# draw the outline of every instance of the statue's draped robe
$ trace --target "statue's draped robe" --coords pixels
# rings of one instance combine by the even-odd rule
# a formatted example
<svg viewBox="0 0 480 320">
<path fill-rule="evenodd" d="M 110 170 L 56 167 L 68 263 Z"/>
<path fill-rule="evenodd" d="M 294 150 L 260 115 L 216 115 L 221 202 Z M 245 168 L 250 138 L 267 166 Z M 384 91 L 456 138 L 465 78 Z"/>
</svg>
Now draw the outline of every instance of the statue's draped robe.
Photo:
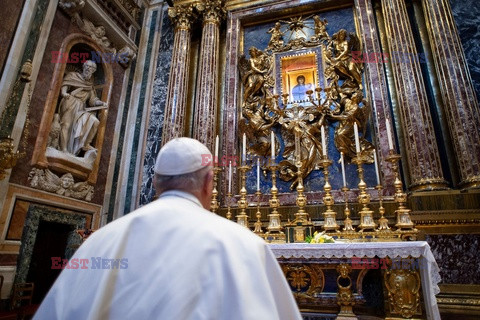
<svg viewBox="0 0 480 320">
<path fill-rule="evenodd" d="M 92 80 L 84 80 L 81 74 L 76 72 L 70 72 L 65 77 L 61 86 L 68 86 L 69 90 L 74 89 L 69 92 L 71 96 L 69 99 L 63 98 L 60 104 L 60 109 L 62 129 L 68 131 L 67 135 L 68 139 L 67 144 L 67 151 L 75 155 L 77 155 L 80 150 L 84 146 L 89 133 L 92 129 L 94 125 L 98 120 L 92 113 L 87 111 L 86 107 L 91 106 L 95 106 L 95 102 L 99 100 L 96 95 Z M 64 124 L 70 121 L 70 124 L 65 129 Z"/>
</svg>

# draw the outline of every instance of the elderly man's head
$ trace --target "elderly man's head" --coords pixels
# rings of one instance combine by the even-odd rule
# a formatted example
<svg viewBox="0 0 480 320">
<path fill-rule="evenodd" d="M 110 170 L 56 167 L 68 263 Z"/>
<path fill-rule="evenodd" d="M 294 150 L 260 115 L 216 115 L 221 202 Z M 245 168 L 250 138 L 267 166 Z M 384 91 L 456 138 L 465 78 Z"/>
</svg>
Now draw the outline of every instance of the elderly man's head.
<svg viewBox="0 0 480 320">
<path fill-rule="evenodd" d="M 85 79 L 87 80 L 91 78 L 91 77 L 95 72 L 97 68 L 97 66 L 95 62 L 91 60 L 87 60 L 83 65 L 83 74 Z"/>
<path fill-rule="evenodd" d="M 213 176 L 212 167 L 205 164 L 205 159 L 211 159 L 212 155 L 208 148 L 197 140 L 183 137 L 174 139 L 165 144 L 158 154 L 155 166 L 154 186 L 158 195 L 169 190 L 179 190 L 191 193 L 197 197 L 205 208 L 209 210 L 212 191 L 212 180 Z"/>
</svg>

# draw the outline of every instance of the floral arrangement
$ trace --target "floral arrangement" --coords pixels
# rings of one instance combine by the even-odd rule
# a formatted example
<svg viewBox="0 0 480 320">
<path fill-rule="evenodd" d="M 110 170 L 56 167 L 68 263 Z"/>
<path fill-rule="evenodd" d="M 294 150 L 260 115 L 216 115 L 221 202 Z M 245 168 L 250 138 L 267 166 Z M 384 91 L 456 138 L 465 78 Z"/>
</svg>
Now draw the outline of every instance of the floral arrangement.
<svg viewBox="0 0 480 320">
<path fill-rule="evenodd" d="M 333 243 L 335 242 L 334 238 L 326 234 L 325 231 L 324 231 L 320 233 L 316 232 L 314 232 L 313 237 L 311 236 L 307 236 L 305 240 L 305 242 L 310 243 Z"/>
</svg>

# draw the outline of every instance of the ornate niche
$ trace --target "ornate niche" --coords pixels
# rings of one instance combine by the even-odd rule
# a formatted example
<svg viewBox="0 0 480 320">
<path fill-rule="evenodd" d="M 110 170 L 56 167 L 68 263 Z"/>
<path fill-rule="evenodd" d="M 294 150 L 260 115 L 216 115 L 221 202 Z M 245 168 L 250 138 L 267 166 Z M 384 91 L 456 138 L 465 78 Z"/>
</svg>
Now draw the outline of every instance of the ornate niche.
<svg viewBox="0 0 480 320">
<path fill-rule="evenodd" d="M 352 52 L 361 51 L 358 36 L 343 29 L 337 30 L 331 37 L 327 31 L 327 20 L 315 15 L 306 18 L 294 17 L 287 21 L 280 20 L 267 32 L 271 37 L 267 47 L 262 50 L 255 47 L 249 47 L 249 57 L 242 55 L 238 63 L 243 89 L 241 112 L 242 117 L 239 122 L 240 132 L 246 134 L 249 142 L 249 154 L 254 156 L 271 157 L 270 131 L 274 131 L 276 138 L 275 153 L 277 162 L 280 166 L 280 178 L 284 181 L 291 182 L 290 189 L 294 189 L 300 176 L 303 180 L 314 171 L 322 168 L 321 162 L 324 154 L 321 135 L 321 127 L 326 131 L 326 141 L 325 153 L 338 159 L 341 151 L 348 162 L 356 156 L 354 133 L 354 122 L 359 127 L 361 156 L 366 163 L 373 163 L 373 146 L 365 137 L 369 125 L 370 107 L 364 96 L 362 80 L 363 64 L 356 62 L 352 57 Z"/>
<path fill-rule="evenodd" d="M 65 38 L 58 53 L 60 57 L 69 57 L 69 61 L 60 61 L 56 63 L 45 105 L 44 111 L 40 125 L 31 164 L 37 167 L 33 169 L 30 177 L 32 181 L 41 180 L 45 177 L 53 177 L 52 184 L 60 183 L 64 180 L 70 180 L 73 188 L 73 178 L 80 181 L 74 185 L 82 184 L 83 189 L 96 183 L 105 132 L 106 122 L 113 79 L 112 66 L 108 63 L 96 63 L 87 60 L 93 52 L 103 52 L 99 45 L 88 37 L 81 34 L 73 34 Z M 71 187 L 62 186 L 56 189 L 68 191 Z M 66 192 L 65 195 L 74 196 L 75 192 Z M 64 175 L 60 179 L 53 172 Z M 90 200 L 82 195 L 76 197 Z"/>
</svg>

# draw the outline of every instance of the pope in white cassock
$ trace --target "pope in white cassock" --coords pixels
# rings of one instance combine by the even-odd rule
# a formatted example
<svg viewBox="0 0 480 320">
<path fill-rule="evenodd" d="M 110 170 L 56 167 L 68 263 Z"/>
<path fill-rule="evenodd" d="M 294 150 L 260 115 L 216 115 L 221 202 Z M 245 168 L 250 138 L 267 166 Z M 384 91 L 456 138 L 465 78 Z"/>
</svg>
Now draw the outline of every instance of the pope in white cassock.
<svg viewBox="0 0 480 320">
<path fill-rule="evenodd" d="M 202 154 L 211 157 L 210 151 L 198 141 L 188 138 L 178 138 L 170 141 L 160 150 L 155 167 L 154 185 L 159 196 L 157 200 L 109 224 L 92 234 L 71 259 L 88 259 L 87 263 L 80 263 L 77 269 L 64 269 L 39 307 L 34 319 L 156 319 L 171 320 L 194 319 L 257 320 L 281 319 L 290 320 L 301 319 L 297 305 L 279 265 L 268 246 L 263 240 L 242 226 L 207 211 L 210 205 L 213 175 L 211 166 L 207 167 L 202 163 Z"/>
</svg>

